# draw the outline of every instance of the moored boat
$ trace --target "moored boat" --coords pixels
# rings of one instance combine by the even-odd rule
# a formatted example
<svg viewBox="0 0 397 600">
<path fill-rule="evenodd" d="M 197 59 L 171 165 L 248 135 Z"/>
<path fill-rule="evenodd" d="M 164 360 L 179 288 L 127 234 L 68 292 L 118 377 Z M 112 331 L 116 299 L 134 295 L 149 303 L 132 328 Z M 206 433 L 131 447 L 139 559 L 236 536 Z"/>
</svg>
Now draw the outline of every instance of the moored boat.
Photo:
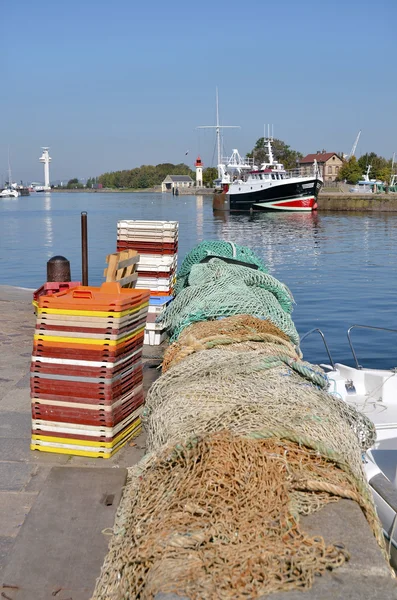
<svg viewBox="0 0 397 600">
<path fill-rule="evenodd" d="M 300 169 L 288 171 L 274 157 L 272 147 L 273 139 L 269 137 L 265 141 L 268 159 L 258 167 L 249 159 L 244 159 L 239 155 L 238 150 L 234 150 L 232 156 L 224 161 L 219 167 L 221 175 L 221 190 L 214 194 L 214 210 L 237 210 L 266 209 L 286 211 L 311 211 L 317 209 L 317 196 L 323 184 L 323 180 L 318 166 L 315 162 L 312 175 L 302 175 Z"/>
<path fill-rule="evenodd" d="M 3 198 L 16 198 L 20 195 L 18 190 L 9 185 L 7 185 L 7 187 L 3 189 L 0 193 L 0 197 Z"/>
<path fill-rule="evenodd" d="M 325 369 L 330 386 L 328 391 L 363 413 L 374 423 L 376 431 L 376 441 L 373 447 L 367 451 L 363 457 L 365 471 L 373 496 L 378 515 L 382 524 L 384 535 L 388 542 L 391 564 L 396 570 L 397 566 L 397 368 L 388 370 L 384 369 L 365 368 L 360 365 L 352 342 L 351 331 L 356 328 L 397 333 L 397 330 L 381 328 L 364 325 L 353 325 L 349 329 L 347 334 L 355 365 L 354 367 L 339 363 L 334 363 L 330 353 L 323 333 L 318 329 L 313 330 L 302 337 L 301 342 L 311 333 L 318 332 L 322 336 L 331 364 L 320 365 Z"/>
</svg>

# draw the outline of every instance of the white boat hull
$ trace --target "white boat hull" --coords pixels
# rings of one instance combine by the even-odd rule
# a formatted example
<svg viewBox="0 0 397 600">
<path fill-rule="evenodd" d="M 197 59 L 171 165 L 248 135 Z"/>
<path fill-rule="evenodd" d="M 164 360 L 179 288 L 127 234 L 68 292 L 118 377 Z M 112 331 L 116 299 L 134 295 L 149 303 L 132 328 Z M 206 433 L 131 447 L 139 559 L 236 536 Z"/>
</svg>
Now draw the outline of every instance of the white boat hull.
<svg viewBox="0 0 397 600">
<path fill-rule="evenodd" d="M 15 190 L 2 190 L 4 191 L 0 192 L 0 197 L 3 198 L 18 198 L 20 194 Z"/>
</svg>

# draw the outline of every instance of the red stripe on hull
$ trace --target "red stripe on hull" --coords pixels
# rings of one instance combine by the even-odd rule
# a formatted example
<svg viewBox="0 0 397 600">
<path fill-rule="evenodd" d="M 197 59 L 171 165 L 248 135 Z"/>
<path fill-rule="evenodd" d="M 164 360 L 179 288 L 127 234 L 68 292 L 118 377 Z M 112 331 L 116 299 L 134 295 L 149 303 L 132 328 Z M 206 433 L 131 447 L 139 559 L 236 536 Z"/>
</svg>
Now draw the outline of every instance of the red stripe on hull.
<svg viewBox="0 0 397 600">
<path fill-rule="evenodd" d="M 302 198 L 288 201 L 276 202 L 271 202 L 272 206 L 277 206 L 289 208 L 314 208 L 316 202 L 314 197 L 310 197 L 308 198 Z"/>
</svg>

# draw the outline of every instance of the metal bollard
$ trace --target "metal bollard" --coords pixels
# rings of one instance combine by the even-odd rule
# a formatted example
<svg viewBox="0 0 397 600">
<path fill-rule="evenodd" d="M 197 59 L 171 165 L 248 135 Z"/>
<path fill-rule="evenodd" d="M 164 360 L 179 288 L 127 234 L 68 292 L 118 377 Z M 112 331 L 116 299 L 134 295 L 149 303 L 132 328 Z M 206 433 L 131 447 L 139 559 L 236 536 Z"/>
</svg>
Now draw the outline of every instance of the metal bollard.
<svg viewBox="0 0 397 600">
<path fill-rule="evenodd" d="M 65 257 L 58 255 L 51 258 L 47 263 L 47 282 L 70 282 L 71 280 L 70 263 Z"/>
<path fill-rule="evenodd" d="M 87 224 L 87 212 L 81 212 L 81 231 L 82 253 L 82 286 L 88 286 L 88 247 Z"/>
</svg>

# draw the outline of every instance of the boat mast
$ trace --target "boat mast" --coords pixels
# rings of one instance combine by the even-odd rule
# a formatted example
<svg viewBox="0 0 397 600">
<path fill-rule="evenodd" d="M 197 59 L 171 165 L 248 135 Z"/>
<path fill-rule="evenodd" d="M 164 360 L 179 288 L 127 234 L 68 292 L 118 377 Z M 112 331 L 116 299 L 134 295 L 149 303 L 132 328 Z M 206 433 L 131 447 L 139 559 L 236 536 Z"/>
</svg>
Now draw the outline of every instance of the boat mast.
<svg viewBox="0 0 397 600">
<path fill-rule="evenodd" d="M 8 149 L 8 183 L 8 187 L 11 188 L 12 186 L 12 178 L 10 162 L 10 151 L 8 146 Z"/>
<path fill-rule="evenodd" d="M 206 126 L 200 126 L 195 129 L 216 129 L 217 149 L 217 153 L 218 165 L 217 163 L 218 171 L 218 177 L 221 177 L 221 164 L 222 160 L 221 151 L 221 129 L 230 128 L 240 128 L 240 126 L 224 126 L 220 125 L 219 120 L 219 104 L 218 93 L 218 89 L 216 86 L 216 125 Z"/>
</svg>

